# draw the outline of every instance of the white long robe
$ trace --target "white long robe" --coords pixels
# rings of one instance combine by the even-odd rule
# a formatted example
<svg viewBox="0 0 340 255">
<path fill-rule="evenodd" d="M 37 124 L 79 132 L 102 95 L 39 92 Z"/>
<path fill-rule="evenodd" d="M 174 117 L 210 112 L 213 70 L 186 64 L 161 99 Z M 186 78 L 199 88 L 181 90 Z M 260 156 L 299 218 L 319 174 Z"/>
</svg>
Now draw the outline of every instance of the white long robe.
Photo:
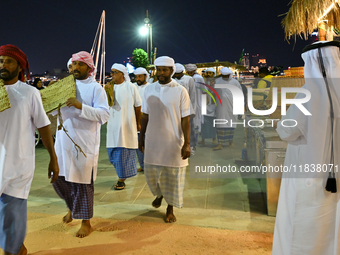
<svg viewBox="0 0 340 255">
<path fill-rule="evenodd" d="M 124 81 L 122 84 L 114 84 L 115 98 L 115 103 L 110 109 L 110 117 L 108 121 L 107 128 L 107 132 L 106 147 L 109 148 L 124 147 L 122 148 L 137 149 L 138 147 L 137 124 L 136 122 L 135 107 L 140 107 L 142 103 L 142 99 L 140 97 L 137 86 L 129 82 Z M 147 88 L 149 85 L 145 87 Z"/>
<path fill-rule="evenodd" d="M 199 130 L 201 130 L 202 116 L 202 99 L 201 101 L 202 94 L 202 90 L 199 88 L 207 88 L 201 83 L 205 83 L 204 78 L 200 75 L 197 73 L 196 72 L 193 76 L 194 80 L 195 80 L 196 92 L 196 99 L 197 97 L 196 105 L 196 109 L 195 113 L 194 122 L 195 126 L 198 126 Z"/>
<path fill-rule="evenodd" d="M 76 97 L 78 101 L 82 103 L 82 111 L 73 107 L 63 107 L 61 110 L 63 124 L 69 135 L 74 141 L 85 153 L 86 157 L 79 151 L 77 151 L 75 146 L 63 130 L 57 130 L 56 137 L 55 148 L 58 159 L 59 169 L 60 169 L 59 176 L 64 176 L 66 181 L 78 183 L 91 184 L 92 169 L 93 171 L 93 180 L 96 180 L 97 166 L 99 153 L 100 139 L 100 129 L 102 124 L 106 123 L 109 118 L 109 110 L 106 93 L 99 83 L 95 82 L 91 76 L 85 80 L 76 80 L 77 93 Z"/>
<path fill-rule="evenodd" d="M 190 104 L 190 115 L 195 115 L 197 102 L 196 92 L 195 81 L 193 78 L 187 75 L 183 75 L 181 78 L 181 79 L 174 78 L 179 84 L 186 88 L 186 89 L 189 94 L 191 106 Z"/>
<path fill-rule="evenodd" d="M 237 120 L 238 115 L 233 115 L 233 99 L 232 94 L 230 90 L 225 88 L 216 88 L 216 90 L 221 99 L 222 103 L 222 106 L 219 101 L 217 102 L 216 111 L 215 113 L 216 119 L 220 119 L 227 120 L 227 124 L 216 124 L 217 129 L 218 128 L 236 128 L 235 124 L 231 125 L 231 120 L 234 124 Z M 242 90 L 241 86 L 237 80 L 233 78 L 229 78 L 229 80 L 225 80 L 221 77 L 216 79 L 215 84 L 228 84 L 233 85 L 237 87 Z"/>
<path fill-rule="evenodd" d="M 339 194 L 340 188 L 340 180 L 336 172 L 338 193 L 329 193 L 325 189 L 328 173 L 320 172 L 306 172 L 301 173 L 283 173 L 274 233 L 273 248 L 273 254 L 284 255 L 318 255 L 322 254 L 333 255 L 340 254 L 339 226 L 340 212 Z M 303 86 L 311 92 L 311 100 L 303 105 L 313 116 L 306 116 L 293 104 L 283 119 L 295 119 L 299 124 L 295 127 L 284 127 L 279 121 L 277 130 L 281 138 L 289 142 L 284 165 L 302 166 L 306 164 L 311 168 L 313 164 L 330 164 L 331 135 L 330 106 L 325 83 L 319 67 L 318 50 L 312 50 L 302 54 L 305 64 L 305 76 L 306 84 Z M 324 47 L 322 51 L 325 66 L 331 92 L 335 116 L 334 125 L 334 145 L 335 165 L 340 165 L 339 149 L 340 121 L 340 56 L 338 47 Z M 304 94 L 298 94 L 295 98 L 304 98 Z"/>
</svg>

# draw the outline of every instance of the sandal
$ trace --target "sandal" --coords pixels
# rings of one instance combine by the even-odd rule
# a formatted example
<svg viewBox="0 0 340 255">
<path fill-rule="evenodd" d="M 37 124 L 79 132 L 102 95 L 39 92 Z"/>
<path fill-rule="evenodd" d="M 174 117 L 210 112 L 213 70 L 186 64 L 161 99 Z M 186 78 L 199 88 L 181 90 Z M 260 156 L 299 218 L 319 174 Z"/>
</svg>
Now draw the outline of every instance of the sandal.
<svg viewBox="0 0 340 255">
<path fill-rule="evenodd" d="M 116 185 L 114 187 L 115 190 L 123 190 L 125 187 L 125 183 L 120 181 L 118 181 Z"/>
</svg>

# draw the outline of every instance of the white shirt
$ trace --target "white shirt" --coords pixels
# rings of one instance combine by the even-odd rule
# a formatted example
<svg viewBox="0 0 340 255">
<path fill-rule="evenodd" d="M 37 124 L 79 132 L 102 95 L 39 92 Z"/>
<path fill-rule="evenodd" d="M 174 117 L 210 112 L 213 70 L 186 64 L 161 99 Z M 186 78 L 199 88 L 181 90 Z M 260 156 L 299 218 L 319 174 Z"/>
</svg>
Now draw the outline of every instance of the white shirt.
<svg viewBox="0 0 340 255">
<path fill-rule="evenodd" d="M 163 85 L 157 82 L 150 85 L 145 89 L 142 110 L 143 113 L 148 114 L 148 123 L 145 136 L 145 154 L 144 163 L 148 164 L 175 167 L 182 167 L 188 165 L 188 159 L 183 160 L 181 157 L 181 150 L 184 143 L 184 137 L 181 124 L 181 119 L 190 115 L 190 99 L 188 93 L 185 88 L 177 83 L 177 82 L 173 80 L 168 84 Z"/>
<path fill-rule="evenodd" d="M 58 159 L 59 169 L 60 169 L 59 176 L 64 176 L 66 180 L 71 182 L 87 184 L 91 183 L 92 170 L 93 172 L 93 180 L 97 179 L 96 178 L 98 157 L 99 153 L 100 139 L 100 129 L 102 124 L 106 123 L 109 117 L 109 110 L 106 93 L 99 83 L 95 82 L 91 76 L 85 80 L 76 80 L 77 93 L 76 97 L 78 101 L 82 103 L 82 111 L 73 107 L 63 107 L 61 110 L 63 124 L 69 135 L 74 141 L 85 152 L 86 158 L 79 150 L 78 153 L 75 146 L 63 130 L 57 130 L 56 137 L 55 148 Z M 60 120 L 58 116 L 58 125 Z"/>
<path fill-rule="evenodd" d="M 0 197 L 2 193 L 18 198 L 27 199 L 31 185 L 35 166 L 35 129 L 44 127 L 51 124 L 44 110 L 41 99 L 41 95 L 37 89 L 20 81 L 12 85 L 5 85 L 12 107 L 0 113 Z M 46 161 L 46 170 L 48 163 Z"/>
<path fill-rule="evenodd" d="M 130 82 L 124 82 L 121 84 L 114 84 L 115 98 L 114 105 L 110 109 L 110 117 L 108 121 L 107 128 L 107 134 L 106 147 L 109 148 L 121 147 L 125 148 L 136 149 L 138 148 L 137 127 L 135 112 L 135 107 L 141 106 L 142 102 L 136 86 Z"/>
<path fill-rule="evenodd" d="M 196 94 L 196 90 L 195 83 L 194 79 L 190 76 L 186 75 L 182 75 L 181 79 L 174 78 L 180 85 L 184 86 L 189 94 L 191 105 L 190 107 L 191 115 L 195 115 L 196 107 L 196 101 L 197 103 Z"/>
<path fill-rule="evenodd" d="M 147 82 L 146 84 L 142 85 L 139 86 L 136 82 L 135 84 L 137 87 L 137 89 L 139 93 L 141 100 L 143 100 L 144 95 L 144 91 L 147 86 L 151 84 Z"/>
</svg>

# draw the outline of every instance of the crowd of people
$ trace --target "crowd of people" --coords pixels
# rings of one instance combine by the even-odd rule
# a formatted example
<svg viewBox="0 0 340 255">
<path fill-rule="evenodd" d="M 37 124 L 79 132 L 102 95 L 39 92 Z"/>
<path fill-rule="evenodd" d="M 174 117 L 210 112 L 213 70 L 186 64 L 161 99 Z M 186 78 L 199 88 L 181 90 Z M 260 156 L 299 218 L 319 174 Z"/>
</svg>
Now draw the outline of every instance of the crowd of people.
<svg viewBox="0 0 340 255">
<path fill-rule="evenodd" d="M 136 83 L 131 82 L 126 67 L 115 62 L 111 68 L 112 81 L 103 87 L 95 81 L 95 68 L 92 56 L 87 52 L 83 51 L 73 54 L 67 64 L 70 74 L 74 76 L 77 91 L 76 96 L 67 99 L 66 106 L 51 114 L 58 114 L 58 124 L 63 124 L 63 129 L 57 130 L 54 145 L 51 133 L 49 120 L 44 110 L 39 90 L 45 89 L 40 78 L 36 78 L 32 87 L 23 82 L 29 78 L 29 64 L 26 56 L 18 47 L 11 45 L 0 46 L 0 78 L 4 80 L 5 87 L 12 107 L 0 113 L 1 120 L 0 175 L 0 247 L 8 254 L 27 254 L 24 244 L 26 229 L 27 200 L 34 172 L 34 135 L 33 130 L 38 129 L 51 158 L 48 169 L 48 175 L 56 192 L 66 203 L 68 210 L 62 221 L 67 224 L 74 219 L 82 220 L 81 226 L 75 235 L 81 238 L 91 234 L 91 219 L 93 215 L 94 183 L 96 179 L 100 141 L 100 126 L 107 122 L 107 135 L 106 144 L 109 160 L 114 167 L 118 177 L 114 190 L 121 190 L 125 188 L 125 180 L 137 175 L 137 172 L 144 172 L 148 186 L 155 197 L 151 205 L 156 208 L 160 207 L 163 199 L 168 203 L 164 221 L 171 223 L 176 221 L 173 207 L 181 208 L 183 204 L 183 196 L 186 168 L 188 164 L 188 159 L 196 148 L 197 140 L 202 121 L 201 106 L 201 96 L 206 80 L 196 72 L 197 68 L 194 64 L 183 65 L 166 56 L 155 59 L 157 81 L 149 84 L 149 72 L 144 68 L 137 68 L 134 72 Z M 232 72 L 226 67 L 222 72 L 221 81 L 230 81 Z M 219 143 L 225 141 L 225 133 L 219 137 Z M 136 153 L 140 166 L 137 170 Z M 83 154 L 79 153 L 80 148 Z"/>
<path fill-rule="evenodd" d="M 55 112 L 67 133 L 62 129 L 57 131 L 54 145 L 51 133 L 49 120 L 44 110 L 39 91 L 42 87 L 41 80 L 35 79 L 33 88 L 25 83 L 25 74 L 29 79 L 29 66 L 27 57 L 17 46 L 3 44 L 0 48 L 0 77 L 4 83 L 12 107 L 0 113 L 0 247 L 8 254 L 28 254 L 24 244 L 27 220 L 27 200 L 34 172 L 34 129 L 38 129 L 50 157 L 48 176 L 56 192 L 66 203 L 68 211 L 62 220 L 66 224 L 75 219 L 83 220 L 76 236 L 82 238 L 90 235 L 94 201 L 94 184 L 97 174 L 101 126 L 107 122 L 106 146 L 109 160 L 114 167 L 118 177 L 114 190 L 124 190 L 126 179 L 136 176 L 138 172 L 143 172 L 150 190 L 155 197 L 151 204 L 156 208 L 160 207 L 163 200 L 167 203 L 165 222 L 172 223 L 177 220 L 173 209 L 183 207 L 183 194 L 188 158 L 194 154 L 197 144 L 205 145 L 208 139 L 217 146 L 212 150 L 222 150 L 226 144 L 232 148 L 235 126 L 224 124 L 214 124 L 214 118 L 237 121 L 237 115 L 233 115 L 233 102 L 231 90 L 221 87 L 217 88 L 215 84 L 228 84 L 243 89 L 229 68 L 223 67 L 217 77 L 215 68 L 206 69 L 203 77 L 199 75 L 195 64 L 183 65 L 166 56 L 158 57 L 154 62 L 156 70 L 157 81 L 151 83 L 146 68 L 137 68 L 134 72 L 136 83 L 132 84 L 126 66 L 115 62 L 111 68 L 112 81 L 103 87 L 95 81 L 96 69 L 91 55 L 84 51 L 73 54 L 67 65 L 75 80 L 77 92 L 75 97 L 67 98 L 66 106 Z M 274 254 L 338 254 L 338 193 L 319 190 L 325 183 L 325 179 L 312 176 L 305 179 L 288 178 L 283 180 L 274 237 Z M 315 56 L 321 52 L 316 48 L 307 49 L 303 56 L 306 63 L 306 78 L 312 78 L 318 75 L 318 83 L 311 79 L 305 84 L 324 100 L 329 100 L 322 79 L 327 73 L 333 94 L 335 126 L 330 127 L 328 123 L 329 103 L 319 109 L 322 101 L 313 98 L 307 106 L 325 125 L 325 136 L 318 135 L 323 131 L 292 106 L 286 116 L 302 120 L 301 125 L 289 129 L 280 122 L 276 124 L 281 138 L 290 142 L 287 152 L 286 163 L 306 164 L 310 162 L 307 154 L 313 155 L 313 163 L 324 162 L 337 154 L 338 146 L 330 148 L 329 141 L 339 136 L 337 123 L 340 93 L 336 86 L 338 73 L 332 66 L 340 67 L 339 45 L 323 45 L 325 64 L 320 70 Z M 323 145 L 322 156 L 312 148 Z M 207 114 L 202 114 L 202 104 L 206 104 Z M 140 166 L 137 170 L 137 156 Z M 202 141 L 198 141 L 200 132 Z M 218 98 L 221 103 L 214 103 Z M 261 86 L 267 86 L 265 81 Z"/>
</svg>

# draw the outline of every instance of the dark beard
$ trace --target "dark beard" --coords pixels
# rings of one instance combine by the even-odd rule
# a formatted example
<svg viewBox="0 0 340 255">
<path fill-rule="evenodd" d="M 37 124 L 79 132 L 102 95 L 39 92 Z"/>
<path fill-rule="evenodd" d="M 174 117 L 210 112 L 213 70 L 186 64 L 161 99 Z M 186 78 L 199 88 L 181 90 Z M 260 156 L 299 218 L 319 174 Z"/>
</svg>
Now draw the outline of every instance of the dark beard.
<svg viewBox="0 0 340 255">
<path fill-rule="evenodd" d="M 16 69 L 12 72 L 10 72 L 6 69 L 1 69 L 0 72 L 0 78 L 4 80 L 5 81 L 9 81 L 13 79 L 18 76 L 19 70 L 19 64 Z M 3 74 L 7 73 L 5 74 L 8 74 L 4 76 Z"/>
</svg>

